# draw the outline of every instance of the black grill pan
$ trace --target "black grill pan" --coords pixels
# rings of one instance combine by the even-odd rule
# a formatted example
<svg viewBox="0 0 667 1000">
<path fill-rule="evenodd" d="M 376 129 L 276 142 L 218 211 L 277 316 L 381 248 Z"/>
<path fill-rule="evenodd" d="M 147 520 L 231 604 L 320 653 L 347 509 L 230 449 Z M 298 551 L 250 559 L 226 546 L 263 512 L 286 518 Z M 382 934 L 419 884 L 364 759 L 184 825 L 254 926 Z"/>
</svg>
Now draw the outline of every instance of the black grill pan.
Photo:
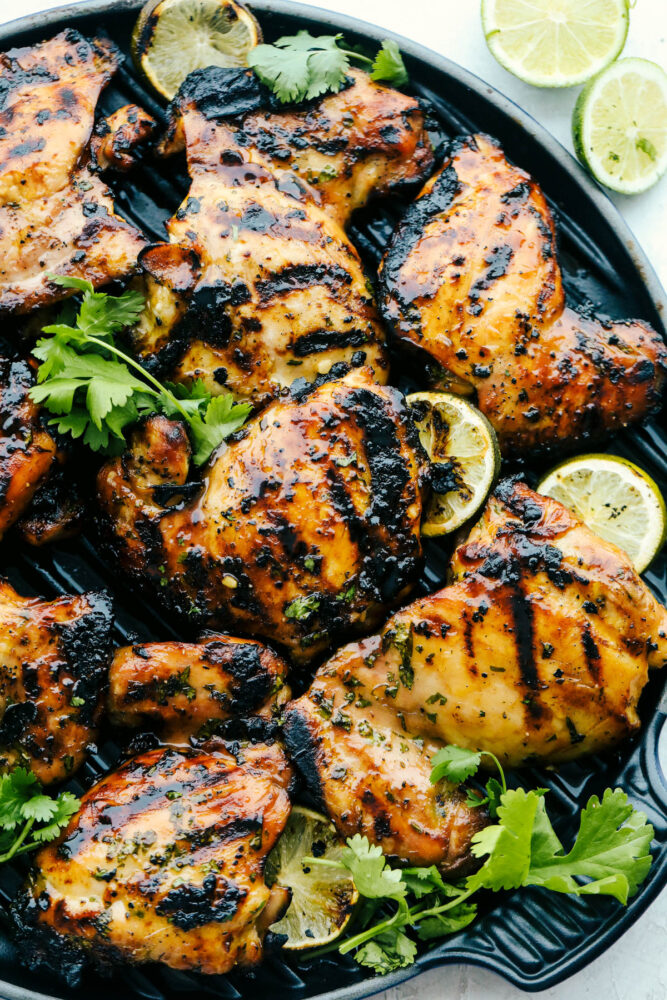
<svg viewBox="0 0 667 1000">
<path fill-rule="evenodd" d="M 18 962 L 17 949 L 0 923 L 0 992 L 5 1000 L 116 1000 L 121 995 L 130 1000 L 308 1000 L 357 1000 L 395 985 L 430 967 L 461 962 L 490 968 L 526 991 L 542 990 L 565 979 L 610 946 L 635 921 L 667 883 L 667 783 L 657 755 L 667 704 L 660 705 L 662 678 L 654 676 L 639 705 L 644 724 L 640 738 L 616 752 L 550 770 L 535 769 L 521 774 L 523 783 L 550 787 L 550 807 L 559 833 L 567 844 L 575 834 L 574 815 L 590 794 L 621 785 L 655 825 L 654 862 L 647 881 L 626 909 L 605 897 L 573 899 L 536 889 L 491 898 L 487 910 L 470 928 L 420 956 L 414 966 L 382 978 L 366 975 L 352 960 L 328 957 L 306 964 L 271 955 L 258 971 L 211 978 L 154 967 L 121 969 L 111 980 L 87 973 L 79 990 L 68 990 L 51 977 L 27 973 Z M 434 103 L 445 137 L 480 129 L 499 137 L 509 157 L 537 177 L 556 215 L 566 288 L 573 304 L 592 303 L 598 312 L 617 318 L 631 316 L 647 320 L 664 335 L 665 295 L 646 258 L 613 205 L 576 162 L 538 123 L 484 82 L 441 56 L 395 35 L 405 56 L 414 92 Z M 122 586 L 85 536 L 65 544 L 30 552 L 7 539 L 0 553 L 0 569 L 22 593 L 48 596 L 106 586 L 116 594 L 118 642 L 187 636 L 180 632 Z M 141 4 L 135 0 L 94 0 L 25 18 L 0 28 L 0 49 L 37 42 L 69 26 L 88 34 L 104 30 L 127 54 L 131 29 Z M 183 164 L 156 165 L 147 161 L 116 189 L 119 211 L 157 240 L 164 237 L 163 222 L 177 206 L 189 184 Z M 344 32 L 350 41 L 375 43 L 391 34 L 361 22 L 287 0 L 260 0 L 252 4 L 268 40 L 307 27 L 313 34 Z M 639 461 L 667 494 L 667 437 L 663 419 L 610 440 L 608 449 Z M 362 214 L 352 228 L 352 236 L 370 267 L 375 266 L 404 204 L 395 199 Z M 101 111 L 108 112 L 132 99 L 159 117 L 164 109 L 138 80 L 129 58 L 103 96 Z M 71 787 L 80 792 L 117 761 L 120 748 L 109 738 L 83 769 Z M 443 584 L 447 552 L 436 543 L 430 543 L 419 592 L 429 592 Z M 667 555 L 663 552 L 645 578 L 658 597 L 667 602 Z M 5 904 L 23 876 L 20 866 L 0 868 L 0 902 Z M 544 466 L 535 460 L 527 471 L 537 473 Z"/>
</svg>

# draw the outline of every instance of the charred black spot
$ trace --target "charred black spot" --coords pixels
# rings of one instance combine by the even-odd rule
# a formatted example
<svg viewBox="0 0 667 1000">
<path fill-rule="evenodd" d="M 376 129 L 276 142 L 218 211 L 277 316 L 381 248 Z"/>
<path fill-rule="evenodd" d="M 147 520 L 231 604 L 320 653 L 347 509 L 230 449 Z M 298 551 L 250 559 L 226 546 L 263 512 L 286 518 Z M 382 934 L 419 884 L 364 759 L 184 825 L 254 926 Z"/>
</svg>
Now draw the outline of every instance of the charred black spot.
<svg viewBox="0 0 667 1000">
<path fill-rule="evenodd" d="M 215 874 L 208 874 L 200 886 L 189 882 L 172 890 L 156 905 L 155 912 L 159 915 L 167 915 L 173 924 L 183 930 L 191 930 L 211 922 L 224 922 L 230 920 L 236 913 L 240 904 L 247 895 L 247 891 L 222 878 L 223 888 L 222 894 L 218 899 L 218 880 Z"/>
<path fill-rule="evenodd" d="M 315 330 L 301 336 L 292 343 L 291 350 L 295 357 L 303 358 L 315 353 L 320 353 L 336 348 L 358 347 L 368 341 L 368 333 L 364 330 L 352 328 L 344 331 L 325 329 Z"/>
<path fill-rule="evenodd" d="M 256 288 L 261 300 L 267 302 L 278 296 L 288 294 L 295 290 L 309 288 L 315 285 L 321 285 L 331 289 L 338 289 L 341 285 L 350 285 L 352 277 L 348 270 L 333 263 L 315 263 L 311 264 L 288 265 L 268 278 L 256 282 Z"/>
<path fill-rule="evenodd" d="M 303 777 L 309 792 L 314 799 L 317 807 L 324 809 L 324 792 L 319 770 L 319 750 L 318 745 L 309 727 L 307 719 L 296 709 L 287 711 L 283 728 L 283 734 L 286 750 L 290 758 Z"/>
</svg>

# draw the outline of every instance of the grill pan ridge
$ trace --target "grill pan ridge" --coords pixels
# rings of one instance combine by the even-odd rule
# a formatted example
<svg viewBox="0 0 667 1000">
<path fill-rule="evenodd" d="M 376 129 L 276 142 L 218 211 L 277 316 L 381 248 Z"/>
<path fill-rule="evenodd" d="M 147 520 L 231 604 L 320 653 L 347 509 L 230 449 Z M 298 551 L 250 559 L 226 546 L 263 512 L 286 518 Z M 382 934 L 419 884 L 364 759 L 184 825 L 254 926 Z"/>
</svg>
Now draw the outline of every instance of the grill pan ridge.
<svg viewBox="0 0 667 1000">
<path fill-rule="evenodd" d="M 641 914 L 667 883 L 667 779 L 660 768 L 659 743 L 667 712 L 667 699 L 661 703 L 662 678 L 654 675 L 639 704 L 644 726 L 639 737 L 613 753 L 562 766 L 557 771 L 535 768 L 521 774 L 523 784 L 548 787 L 557 831 L 567 845 L 576 833 L 575 813 L 588 796 L 610 786 L 622 786 L 655 827 L 654 862 L 643 888 L 625 909 L 603 897 L 571 898 L 537 889 L 494 896 L 474 925 L 418 957 L 415 965 L 384 977 L 367 976 L 350 958 L 328 957 L 304 964 L 272 953 L 258 970 L 211 978 L 157 967 L 121 968 L 110 980 L 87 972 L 79 989 L 69 990 L 47 976 L 22 970 L 6 924 L 0 923 L 0 989 L 4 1000 L 74 1000 L 95 994 L 96 1000 L 115 1000 L 121 991 L 131 1000 L 193 1000 L 207 996 L 219 1000 L 360 1000 L 435 966 L 461 962 L 490 968 L 526 991 L 542 990 L 563 980 L 609 947 Z M 286 0 L 260 0 L 251 4 L 268 39 L 306 27 L 313 33 L 343 32 L 352 42 L 375 42 L 393 36 L 404 54 L 414 93 L 431 101 L 446 135 L 482 130 L 498 136 L 509 158 L 533 174 L 544 189 L 556 217 L 565 285 L 570 300 L 577 304 L 592 303 L 601 314 L 644 318 L 664 335 L 665 294 L 644 255 L 611 202 L 566 151 L 532 118 L 481 80 L 428 49 L 357 20 Z M 8 539 L 1 550 L 0 569 L 22 593 L 52 596 L 106 587 L 115 594 L 117 644 L 186 636 L 149 607 L 137 615 L 137 600 L 112 573 L 86 534 L 73 541 L 29 553 Z M 165 111 L 138 79 L 128 55 L 128 42 L 141 0 L 93 0 L 22 19 L 0 27 L 0 50 L 39 41 L 67 27 L 108 34 L 128 57 L 99 103 L 102 114 L 133 100 L 161 119 Z M 178 205 L 189 184 L 183 163 L 164 165 L 145 159 L 129 180 L 115 187 L 118 211 L 156 240 L 164 239 L 163 222 Z M 667 496 L 667 434 L 658 419 L 643 427 L 614 436 L 607 448 L 642 464 Z M 351 226 L 351 236 L 371 269 L 376 264 L 404 205 L 396 198 L 364 211 Z M 79 793 L 118 761 L 120 748 L 109 738 L 90 758 L 70 787 Z M 416 593 L 432 592 L 443 584 L 448 552 L 439 542 L 426 542 L 426 565 Z M 644 577 L 658 598 L 667 602 L 667 553 L 663 552 Z M 23 876 L 25 865 L 0 867 L 0 904 L 7 904 Z M 542 460 L 531 463 L 531 473 L 546 467 Z M 399 379 L 400 388 L 413 388 L 413 383 Z"/>
</svg>

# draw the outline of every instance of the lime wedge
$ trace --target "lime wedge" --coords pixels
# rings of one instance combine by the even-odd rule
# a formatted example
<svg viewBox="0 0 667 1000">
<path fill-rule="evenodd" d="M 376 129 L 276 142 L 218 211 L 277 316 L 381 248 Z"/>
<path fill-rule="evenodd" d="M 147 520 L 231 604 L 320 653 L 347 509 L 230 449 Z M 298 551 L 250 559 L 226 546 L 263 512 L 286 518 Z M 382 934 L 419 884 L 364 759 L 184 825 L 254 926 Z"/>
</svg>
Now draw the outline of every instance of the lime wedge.
<svg viewBox="0 0 667 1000">
<path fill-rule="evenodd" d="M 142 10 L 136 23 L 131 42 L 131 49 L 134 63 L 159 94 L 171 101 L 188 74 L 194 70 L 211 66 L 229 67 L 246 66 L 249 51 L 262 40 L 261 30 L 255 18 L 243 5 L 232 0 L 149 0 Z"/>
<path fill-rule="evenodd" d="M 406 401 L 410 409 L 422 444 L 431 462 L 431 494 L 425 506 L 421 529 L 423 535 L 437 536 L 453 532 L 477 512 L 486 498 L 500 470 L 500 454 L 495 433 L 487 418 L 469 402 L 457 395 L 443 392 L 418 392 L 407 396 Z"/>
<path fill-rule="evenodd" d="M 538 492 L 556 499 L 571 510 L 593 531 L 605 540 L 615 544 L 626 552 L 638 572 L 643 572 L 661 549 L 667 537 L 667 514 L 664 500 L 656 483 L 639 467 L 621 457 L 603 454 L 592 454 L 578 457 L 564 462 L 549 472 L 536 488 Z"/>
<path fill-rule="evenodd" d="M 615 63 L 589 83 L 579 96 L 574 109 L 572 123 L 573 142 L 577 155 L 601 184 L 622 194 L 636 194 L 644 191 L 656 183 L 667 168 L 667 75 L 659 65 L 645 59 L 627 58 Z"/>
<path fill-rule="evenodd" d="M 298 805 L 293 808 L 287 824 L 278 842 L 267 858 L 265 876 L 268 886 L 277 884 L 291 890 L 292 898 L 289 906 L 280 920 L 271 926 L 271 933 L 288 936 L 283 948 L 296 951 L 323 945 L 335 940 L 343 931 L 349 920 L 358 895 L 351 876 L 347 870 L 321 865 L 309 865 L 303 861 L 304 856 L 338 861 L 345 846 L 339 838 L 333 825 L 325 816 Z"/>
<path fill-rule="evenodd" d="M 544 87 L 568 87 L 580 84 L 599 72 L 619 55 L 625 43 L 629 20 L 627 0 L 481 0 L 482 23 L 487 43 L 492 54 L 505 69 L 528 84 Z"/>
</svg>

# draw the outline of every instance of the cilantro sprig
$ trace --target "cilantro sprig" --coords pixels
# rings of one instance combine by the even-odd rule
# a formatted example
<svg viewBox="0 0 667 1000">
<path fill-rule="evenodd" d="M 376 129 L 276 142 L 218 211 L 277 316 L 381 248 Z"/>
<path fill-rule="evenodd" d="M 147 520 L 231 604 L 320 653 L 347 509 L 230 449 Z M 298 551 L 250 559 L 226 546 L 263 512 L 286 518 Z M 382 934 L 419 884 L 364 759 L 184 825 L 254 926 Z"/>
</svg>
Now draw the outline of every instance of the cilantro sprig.
<svg viewBox="0 0 667 1000">
<path fill-rule="evenodd" d="M 204 463 L 218 445 L 243 424 L 251 408 L 249 404 L 236 403 L 229 392 L 212 398 L 200 380 L 189 386 L 162 383 L 115 343 L 115 334 L 136 322 L 144 305 L 143 295 L 135 291 L 127 291 L 118 297 L 95 291 L 90 282 L 72 277 L 52 276 L 53 282 L 83 292 L 78 312 L 68 302 L 58 321 L 42 330 L 49 336 L 39 340 L 32 353 L 41 362 L 37 372 L 37 385 L 30 390 L 31 398 L 55 416 L 50 422 L 61 432 L 81 440 L 93 450 L 111 454 L 120 452 L 125 444 L 125 430 L 142 416 L 157 413 L 185 420 L 193 446 L 193 462 L 198 465 Z"/>
<path fill-rule="evenodd" d="M 385 39 L 374 60 L 357 50 L 344 47 L 342 34 L 326 36 L 313 36 L 304 29 L 293 36 L 283 36 L 273 44 L 260 44 L 250 51 L 247 62 L 263 83 L 271 89 L 281 102 L 288 103 L 312 99 L 329 92 L 337 92 L 343 84 L 351 61 L 369 66 L 372 80 L 388 82 L 398 87 L 408 83 L 408 75 L 397 42 Z"/>
<path fill-rule="evenodd" d="M 560 893 L 610 895 L 624 905 L 635 894 L 648 873 L 652 861 L 649 850 L 654 830 L 643 813 L 634 809 L 622 789 L 607 789 L 601 799 L 593 795 L 581 812 L 578 832 L 570 850 L 566 852 L 546 812 L 545 789 L 508 789 L 502 766 L 493 754 L 448 745 L 433 756 L 431 780 L 436 783 L 443 779 L 457 783 L 475 775 L 485 755 L 496 763 L 500 778 L 487 780 L 485 797 L 469 792 L 469 806 L 486 805 L 494 822 L 472 837 L 472 851 L 475 857 L 485 859 L 478 871 L 456 884 L 445 883 L 436 866 L 392 869 L 378 846 L 371 845 L 365 836 L 350 837 L 339 861 L 306 857 L 304 863 L 345 869 L 351 874 L 362 901 L 350 926 L 354 932 L 344 939 L 310 954 L 315 955 L 336 949 L 342 954 L 353 953 L 356 962 L 382 974 L 413 963 L 417 953 L 417 939 L 426 942 L 457 932 L 476 919 L 477 904 L 469 899 L 481 889 L 497 891 L 536 886 Z"/>
<path fill-rule="evenodd" d="M 14 857 L 37 848 L 56 837 L 79 807 L 79 801 L 71 792 L 61 792 L 55 799 L 43 793 L 42 787 L 34 774 L 22 767 L 18 767 L 0 777 L 0 864 L 8 861 Z"/>
</svg>

